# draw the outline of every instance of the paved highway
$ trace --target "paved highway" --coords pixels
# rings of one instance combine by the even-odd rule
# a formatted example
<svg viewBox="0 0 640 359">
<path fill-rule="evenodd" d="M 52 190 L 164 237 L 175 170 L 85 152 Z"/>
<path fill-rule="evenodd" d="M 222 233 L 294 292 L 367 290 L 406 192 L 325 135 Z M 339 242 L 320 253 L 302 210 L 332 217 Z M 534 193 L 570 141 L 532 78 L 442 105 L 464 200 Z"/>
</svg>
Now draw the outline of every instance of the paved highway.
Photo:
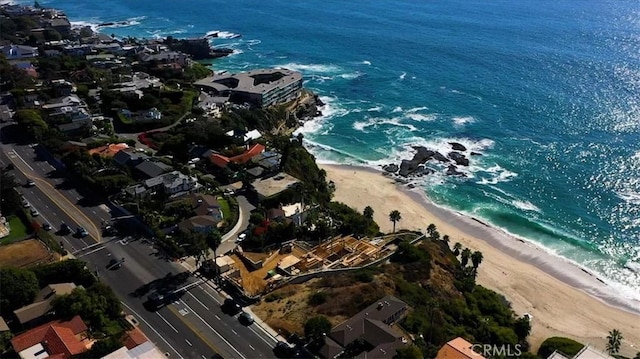
<svg viewBox="0 0 640 359">
<path fill-rule="evenodd" d="M 46 162 L 37 160 L 33 149 L 28 146 L 10 146 L 4 145 L 0 155 L 1 162 L 15 164 L 14 175 L 18 181 L 35 180 L 36 186 L 19 188 L 25 199 L 41 214 L 35 219 L 41 223 L 47 222 L 57 230 L 63 222 L 74 228 L 81 225 L 89 231 L 90 237 L 76 238 L 71 235 L 59 236 L 65 248 L 87 262 L 92 270 L 96 270 L 102 281 L 111 286 L 122 301 L 123 305 L 140 323 L 144 332 L 165 352 L 171 356 L 181 358 L 210 357 L 216 352 L 227 358 L 250 358 L 273 357 L 272 348 L 277 340 L 257 325 L 246 327 L 240 324 L 236 318 L 223 314 L 219 306 L 225 298 L 207 283 L 200 283 L 191 288 L 176 301 L 154 312 L 146 309 L 144 304 L 149 291 L 139 291 L 150 283 L 155 283 L 169 274 L 173 276 L 186 271 L 185 265 L 169 262 L 160 257 L 152 245 L 141 240 L 128 242 L 114 237 L 102 238 L 100 231 L 100 223 L 110 218 L 109 209 L 105 205 L 97 203 L 80 207 L 76 206 L 84 200 L 76 190 L 64 185 L 65 179 L 51 176 L 55 169 Z M 112 258 L 125 259 L 122 268 L 111 270 L 105 268 Z M 188 276 L 182 285 L 198 283 L 199 278 Z M 138 295 L 132 295 L 138 289 Z"/>
</svg>

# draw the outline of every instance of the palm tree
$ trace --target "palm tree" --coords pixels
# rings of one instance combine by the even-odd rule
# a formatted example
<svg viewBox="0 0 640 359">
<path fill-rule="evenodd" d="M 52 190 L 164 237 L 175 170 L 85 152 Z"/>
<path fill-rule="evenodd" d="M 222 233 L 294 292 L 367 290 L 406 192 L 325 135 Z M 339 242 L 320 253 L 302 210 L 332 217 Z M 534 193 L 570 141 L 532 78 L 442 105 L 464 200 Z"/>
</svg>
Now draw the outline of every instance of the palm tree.
<svg viewBox="0 0 640 359">
<path fill-rule="evenodd" d="M 453 247 L 453 252 L 456 257 L 459 255 L 462 248 L 462 244 L 460 242 L 456 242 Z"/>
<path fill-rule="evenodd" d="M 426 229 L 428 234 L 431 236 L 433 236 L 433 234 L 436 230 L 436 226 L 432 223 L 428 225 L 427 229 Z"/>
<path fill-rule="evenodd" d="M 450 242 L 450 238 L 449 235 L 444 235 L 442 239 L 442 240 L 448 244 Z"/>
<path fill-rule="evenodd" d="M 371 206 L 366 206 L 363 211 L 363 215 L 368 219 L 371 220 L 373 219 L 374 211 Z"/>
<path fill-rule="evenodd" d="M 461 261 L 462 267 L 466 267 L 466 266 L 468 263 L 468 261 L 472 253 L 470 249 L 469 248 L 465 248 L 461 253 Z"/>
<path fill-rule="evenodd" d="M 396 223 L 397 222 L 401 220 L 401 214 L 398 210 L 394 210 L 390 212 L 389 217 L 390 221 L 394 222 L 393 223 L 393 233 L 395 233 Z"/>
<path fill-rule="evenodd" d="M 471 259 L 473 266 L 474 270 L 477 270 L 478 266 L 479 266 L 483 259 L 483 255 L 480 251 L 476 251 L 471 254 Z"/>
<path fill-rule="evenodd" d="M 607 337 L 608 343 L 607 341 L 606 350 L 610 356 L 611 355 L 618 353 L 620 349 L 621 343 L 622 338 L 623 340 L 623 336 L 621 332 L 617 329 L 612 329 Z"/>
</svg>

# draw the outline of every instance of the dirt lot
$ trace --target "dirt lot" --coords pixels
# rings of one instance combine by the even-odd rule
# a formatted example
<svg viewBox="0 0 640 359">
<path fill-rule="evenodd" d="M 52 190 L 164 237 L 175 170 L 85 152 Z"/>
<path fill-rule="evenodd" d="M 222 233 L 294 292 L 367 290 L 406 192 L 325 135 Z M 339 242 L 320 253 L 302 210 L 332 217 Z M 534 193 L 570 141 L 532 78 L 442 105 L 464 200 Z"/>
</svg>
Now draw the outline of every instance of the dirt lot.
<svg viewBox="0 0 640 359">
<path fill-rule="evenodd" d="M 49 263 L 58 259 L 56 254 L 48 250 L 43 243 L 35 239 L 31 239 L 14 243 L 8 245 L 0 246 L 0 266 L 26 267 L 31 265 Z"/>
</svg>

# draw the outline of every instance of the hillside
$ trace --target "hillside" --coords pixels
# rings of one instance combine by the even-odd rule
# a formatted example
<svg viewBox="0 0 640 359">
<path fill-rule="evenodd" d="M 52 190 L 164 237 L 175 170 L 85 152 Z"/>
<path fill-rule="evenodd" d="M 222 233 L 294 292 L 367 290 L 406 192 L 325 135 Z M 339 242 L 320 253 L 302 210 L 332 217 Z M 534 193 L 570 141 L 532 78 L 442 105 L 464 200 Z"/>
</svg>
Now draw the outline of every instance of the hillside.
<svg viewBox="0 0 640 359">
<path fill-rule="evenodd" d="M 427 239 L 414 246 L 401 242 L 398 253 L 389 262 L 381 266 L 309 281 L 303 284 L 284 286 L 266 296 L 262 302 L 253 311 L 274 328 L 285 333 L 296 333 L 303 335 L 306 320 L 319 315 L 326 316 L 335 326 L 387 294 L 395 295 L 413 308 L 400 325 L 415 338 L 423 337 L 415 342 L 426 357 L 434 357 L 438 349 L 449 340 L 461 335 L 471 342 L 483 343 L 521 345 L 528 349 L 526 338 L 530 329 L 530 323 L 524 318 L 516 318 L 507 301 L 500 295 L 475 284 L 475 273 L 470 252 L 466 251 L 467 259 L 459 259 L 449 248 L 447 241 Z M 460 257 L 464 251 L 457 250 Z"/>
</svg>

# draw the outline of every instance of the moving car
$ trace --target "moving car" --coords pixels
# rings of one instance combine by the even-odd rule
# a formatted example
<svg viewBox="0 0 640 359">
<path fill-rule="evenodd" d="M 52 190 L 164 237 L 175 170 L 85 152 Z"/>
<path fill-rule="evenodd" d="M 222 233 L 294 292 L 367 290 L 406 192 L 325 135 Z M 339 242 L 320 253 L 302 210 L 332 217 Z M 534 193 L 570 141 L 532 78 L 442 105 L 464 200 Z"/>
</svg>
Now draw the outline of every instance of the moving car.
<svg viewBox="0 0 640 359">
<path fill-rule="evenodd" d="M 26 183 L 26 187 L 32 187 L 36 185 L 34 181 L 32 180 L 28 180 Z"/>
<path fill-rule="evenodd" d="M 113 270 L 121 268 L 122 266 L 123 261 L 118 260 L 114 258 L 112 258 L 109 262 L 107 266 L 107 269 Z"/>
<path fill-rule="evenodd" d="M 88 236 L 88 232 L 82 227 L 78 227 L 76 231 L 76 236 L 81 237 L 79 238 L 83 238 L 87 236 Z"/>
<path fill-rule="evenodd" d="M 254 323 L 254 319 L 253 318 L 250 314 L 246 312 L 242 312 L 238 318 L 239 322 L 244 325 L 248 326 Z"/>
<path fill-rule="evenodd" d="M 71 227 L 66 224 L 67 223 L 62 223 L 60 227 L 60 233 L 62 234 L 66 234 L 71 233 Z"/>
<path fill-rule="evenodd" d="M 230 315 L 234 315 L 242 311 L 242 307 L 234 300 L 230 298 L 227 298 L 222 305 L 223 312 L 224 312 Z"/>
<path fill-rule="evenodd" d="M 50 231 L 52 228 L 50 224 L 48 223 L 43 223 L 42 225 L 42 229 L 46 231 Z"/>
</svg>

